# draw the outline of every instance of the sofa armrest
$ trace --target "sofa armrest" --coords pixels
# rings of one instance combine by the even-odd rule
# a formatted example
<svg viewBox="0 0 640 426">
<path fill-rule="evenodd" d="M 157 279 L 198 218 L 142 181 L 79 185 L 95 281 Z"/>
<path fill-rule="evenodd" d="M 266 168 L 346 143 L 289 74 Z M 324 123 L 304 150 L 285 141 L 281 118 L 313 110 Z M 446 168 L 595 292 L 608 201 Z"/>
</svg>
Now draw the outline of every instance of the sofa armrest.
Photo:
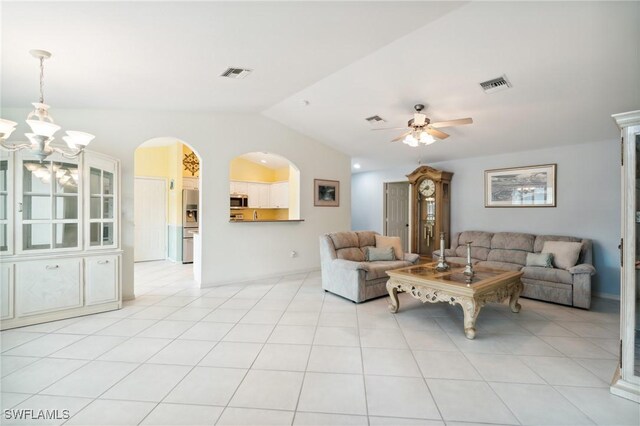
<svg viewBox="0 0 640 426">
<path fill-rule="evenodd" d="M 446 249 L 445 250 L 445 257 L 453 257 L 457 256 L 455 249 L 452 249 L 448 248 Z M 433 257 L 438 257 L 440 254 L 440 250 L 435 250 L 432 254 Z"/>
<path fill-rule="evenodd" d="M 568 270 L 572 275 L 579 274 L 588 274 L 591 276 L 595 275 L 596 271 L 596 269 L 590 264 L 579 264 L 568 269 Z"/>
<path fill-rule="evenodd" d="M 418 261 L 420 257 L 419 254 L 413 253 L 406 253 L 404 254 L 404 258 L 403 260 L 411 263 L 414 264 Z"/>
<path fill-rule="evenodd" d="M 331 261 L 331 266 L 347 270 L 366 270 L 366 265 L 362 262 L 351 261 L 343 259 L 335 259 Z"/>
</svg>

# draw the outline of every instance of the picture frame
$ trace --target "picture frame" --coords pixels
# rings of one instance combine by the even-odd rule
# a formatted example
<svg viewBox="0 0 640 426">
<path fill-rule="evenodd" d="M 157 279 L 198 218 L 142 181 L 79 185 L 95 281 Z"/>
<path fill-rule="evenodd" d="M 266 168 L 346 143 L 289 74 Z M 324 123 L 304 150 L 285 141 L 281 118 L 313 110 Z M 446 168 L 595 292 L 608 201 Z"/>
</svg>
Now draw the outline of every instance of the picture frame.
<svg viewBox="0 0 640 426">
<path fill-rule="evenodd" d="M 340 195 L 340 182 L 335 180 L 318 179 L 314 179 L 314 206 L 323 207 L 339 207 Z"/>
<path fill-rule="evenodd" d="M 557 164 L 552 164 L 537 165 L 498 169 L 484 170 L 484 196 L 486 208 L 499 207 L 556 207 L 556 180 Z"/>
</svg>

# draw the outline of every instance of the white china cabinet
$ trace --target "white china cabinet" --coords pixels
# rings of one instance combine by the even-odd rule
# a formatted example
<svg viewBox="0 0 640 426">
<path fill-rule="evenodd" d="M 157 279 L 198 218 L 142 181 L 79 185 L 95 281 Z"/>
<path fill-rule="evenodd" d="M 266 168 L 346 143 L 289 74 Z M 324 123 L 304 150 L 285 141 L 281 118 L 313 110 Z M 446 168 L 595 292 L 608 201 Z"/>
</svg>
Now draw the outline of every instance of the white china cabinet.
<svg viewBox="0 0 640 426">
<path fill-rule="evenodd" d="M 621 252 L 621 301 L 620 358 L 618 367 L 610 389 L 612 393 L 640 403 L 640 281 L 640 156 L 640 110 L 614 115 L 614 119 L 620 128 L 622 136 L 622 237 L 620 246 Z"/>
<path fill-rule="evenodd" d="M 121 252 L 119 244 L 119 163 L 116 159 L 86 150 L 78 159 L 70 159 L 54 154 L 41 162 L 27 152 L 20 151 L 12 154 L 2 151 L 0 155 L 0 276 L 1 289 L 0 318 L 1 329 L 5 329 L 121 308 Z"/>
</svg>

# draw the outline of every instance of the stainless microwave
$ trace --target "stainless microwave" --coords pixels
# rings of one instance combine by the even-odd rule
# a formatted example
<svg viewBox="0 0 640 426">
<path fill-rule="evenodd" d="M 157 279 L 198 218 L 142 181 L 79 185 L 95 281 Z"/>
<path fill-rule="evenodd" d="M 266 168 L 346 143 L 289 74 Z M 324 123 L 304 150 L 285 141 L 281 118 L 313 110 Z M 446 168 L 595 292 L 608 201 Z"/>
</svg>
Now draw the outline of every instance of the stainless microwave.
<svg viewBox="0 0 640 426">
<path fill-rule="evenodd" d="M 247 208 L 248 206 L 248 199 L 247 195 L 232 194 L 230 197 L 230 207 L 233 209 L 238 209 Z"/>
</svg>

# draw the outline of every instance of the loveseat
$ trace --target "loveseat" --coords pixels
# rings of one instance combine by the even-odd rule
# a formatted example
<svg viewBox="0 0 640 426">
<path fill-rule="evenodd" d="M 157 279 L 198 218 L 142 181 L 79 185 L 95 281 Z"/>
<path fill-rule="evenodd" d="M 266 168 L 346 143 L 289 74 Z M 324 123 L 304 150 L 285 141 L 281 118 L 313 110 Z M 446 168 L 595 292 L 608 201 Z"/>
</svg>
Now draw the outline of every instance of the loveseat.
<svg viewBox="0 0 640 426">
<path fill-rule="evenodd" d="M 376 231 L 362 231 L 350 232 L 346 231 L 327 234 L 320 236 L 320 249 L 322 284 L 323 289 L 358 303 L 387 294 L 386 283 L 388 279 L 387 270 L 405 267 L 417 263 L 420 255 L 409 253 L 403 253 L 398 260 L 388 260 L 366 261 L 367 247 L 376 247 Z"/>
<path fill-rule="evenodd" d="M 444 250 L 448 261 L 456 263 L 466 264 L 467 242 L 472 240 L 471 249 L 472 263 L 475 265 L 504 270 L 523 271 L 522 282 L 524 286 L 522 296 L 529 298 L 589 309 L 591 301 L 591 277 L 597 273 L 593 265 L 591 240 L 565 236 L 535 235 L 524 233 L 500 232 L 494 233 L 479 231 L 466 231 L 453 235 L 449 249 Z M 565 269 L 561 269 L 557 267 L 527 266 L 527 253 L 542 253 L 546 241 L 559 241 L 580 243 L 580 249 L 576 264 Z M 440 253 L 436 251 L 432 256 L 437 257 Z"/>
</svg>

